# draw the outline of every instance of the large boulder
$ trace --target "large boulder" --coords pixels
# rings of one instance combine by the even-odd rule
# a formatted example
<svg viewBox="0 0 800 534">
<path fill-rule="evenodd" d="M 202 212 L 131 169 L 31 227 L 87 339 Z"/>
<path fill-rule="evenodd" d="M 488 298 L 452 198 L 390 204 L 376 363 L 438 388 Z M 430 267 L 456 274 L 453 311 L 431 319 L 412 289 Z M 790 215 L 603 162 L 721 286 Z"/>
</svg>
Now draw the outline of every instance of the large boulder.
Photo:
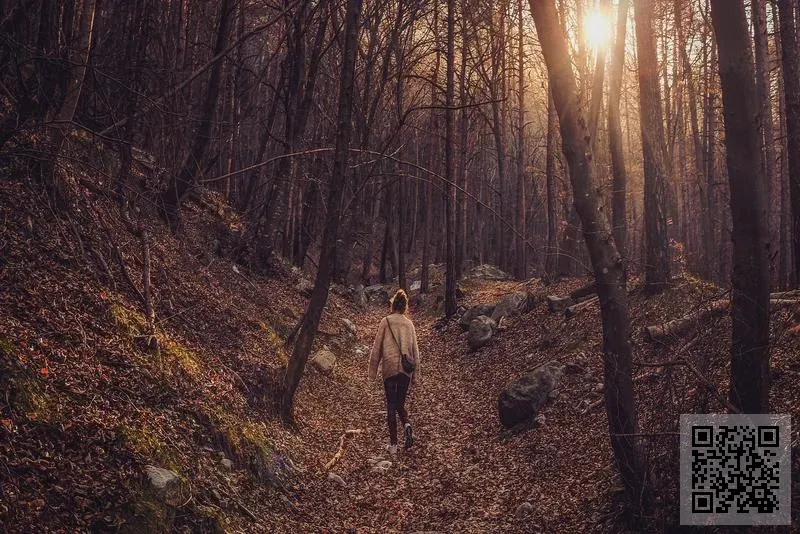
<svg viewBox="0 0 800 534">
<path fill-rule="evenodd" d="M 472 350 L 476 350 L 487 344 L 493 335 L 497 325 L 495 321 L 489 317 L 481 315 L 471 321 L 469 327 L 468 342 L 469 346 Z"/>
<path fill-rule="evenodd" d="M 510 428 L 522 423 L 533 420 L 537 415 L 540 409 L 552 398 L 554 390 L 558 388 L 562 373 L 560 366 L 554 362 L 550 362 L 525 373 L 502 390 L 498 399 L 498 407 L 500 422 L 505 428 Z"/>
<path fill-rule="evenodd" d="M 459 325 L 463 331 L 468 331 L 472 320 L 482 315 L 489 317 L 493 313 L 495 306 L 494 304 L 480 304 L 468 310 L 459 318 Z"/>
<path fill-rule="evenodd" d="M 352 300 L 359 308 L 363 309 L 367 307 L 368 302 L 367 298 L 363 284 L 359 284 L 355 286 L 352 292 Z"/>
<path fill-rule="evenodd" d="M 470 269 L 464 277 L 466 279 L 476 279 L 500 281 L 505 280 L 511 280 L 514 278 L 507 273 L 492 265 L 488 264 L 482 264 Z"/>
<path fill-rule="evenodd" d="M 491 318 L 498 324 L 502 318 L 506 316 L 515 316 L 520 314 L 530 308 L 533 297 L 526 292 L 522 291 L 507 294 L 500 299 L 491 314 Z"/>
<path fill-rule="evenodd" d="M 376 284 L 366 287 L 364 290 L 365 296 L 370 303 L 376 305 L 388 305 L 391 294 L 390 291 L 391 290 L 390 286 L 380 284 Z"/>
<path fill-rule="evenodd" d="M 325 373 L 331 373 L 336 363 L 336 357 L 334 353 L 329 350 L 322 349 L 314 354 L 311 361 L 319 370 Z"/>
</svg>

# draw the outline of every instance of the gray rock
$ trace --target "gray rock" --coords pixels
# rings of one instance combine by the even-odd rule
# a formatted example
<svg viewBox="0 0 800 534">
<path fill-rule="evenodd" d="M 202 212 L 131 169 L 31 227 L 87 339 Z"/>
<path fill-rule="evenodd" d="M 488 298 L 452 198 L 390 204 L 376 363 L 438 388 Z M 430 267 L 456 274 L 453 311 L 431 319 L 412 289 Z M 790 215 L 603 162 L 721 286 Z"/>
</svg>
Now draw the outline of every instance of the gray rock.
<svg viewBox="0 0 800 534">
<path fill-rule="evenodd" d="M 523 502 L 518 506 L 516 510 L 515 515 L 519 520 L 529 515 L 533 510 L 533 505 L 528 502 Z"/>
<path fill-rule="evenodd" d="M 491 316 L 495 306 L 494 304 L 480 304 L 473 307 L 463 313 L 459 320 L 459 325 L 463 331 L 468 331 L 472 320 L 482 315 Z"/>
<path fill-rule="evenodd" d="M 361 308 L 366 308 L 368 304 L 367 298 L 363 284 L 357 284 L 352 293 L 352 297 L 355 304 Z"/>
<path fill-rule="evenodd" d="M 313 283 L 308 280 L 303 278 L 296 284 L 295 288 L 301 295 L 306 296 L 310 296 L 313 290 Z"/>
<path fill-rule="evenodd" d="M 482 264 L 470 269 L 464 278 L 469 279 L 496 280 L 496 281 L 507 280 L 512 280 L 513 277 L 494 266 L 489 264 Z"/>
<path fill-rule="evenodd" d="M 502 317 L 518 315 L 529 309 L 529 302 L 532 298 L 527 292 L 515 292 L 503 296 L 497 304 L 490 316 L 494 321 L 499 323 Z"/>
<path fill-rule="evenodd" d="M 475 350 L 486 345 L 492 337 L 497 326 L 496 322 L 492 319 L 484 315 L 482 315 L 477 317 L 470 322 L 468 337 L 468 343 L 471 349 Z"/>
<path fill-rule="evenodd" d="M 548 308 L 551 313 L 564 313 L 567 308 L 575 304 L 575 301 L 570 296 L 566 296 L 562 297 L 553 295 L 550 295 L 546 297 L 548 304 Z"/>
<path fill-rule="evenodd" d="M 417 291 L 421 289 L 421 281 L 413 281 L 409 287 L 409 291 L 414 292 L 412 291 Z"/>
<path fill-rule="evenodd" d="M 328 350 L 321 350 L 313 355 L 311 362 L 321 371 L 325 373 L 330 373 L 334 368 L 336 361 L 336 357 L 334 353 Z"/>
<path fill-rule="evenodd" d="M 346 318 L 343 318 L 342 321 L 349 334 L 350 334 L 354 337 L 356 336 L 357 330 L 356 325 L 350 320 Z"/>
<path fill-rule="evenodd" d="M 220 462 L 223 467 L 228 470 L 232 470 L 234 465 L 232 461 L 233 460 L 231 460 L 227 458 L 222 458 Z"/>
<path fill-rule="evenodd" d="M 572 375 L 584 373 L 585 371 L 584 367 L 576 363 L 568 362 L 562 368 L 563 373 L 567 375 Z"/>
<path fill-rule="evenodd" d="M 333 472 L 328 472 L 327 479 L 343 487 L 347 486 L 345 482 L 342 478 L 342 477 L 337 474 Z"/>
<path fill-rule="evenodd" d="M 391 288 L 388 286 L 380 284 L 376 284 L 366 287 L 364 290 L 365 296 L 369 303 L 376 305 L 388 305 L 391 294 L 390 295 Z"/>
<path fill-rule="evenodd" d="M 388 472 L 392 465 L 392 462 L 386 460 L 382 460 L 372 465 L 371 471 L 377 473 L 384 473 Z"/>
<path fill-rule="evenodd" d="M 151 485 L 157 490 L 169 492 L 181 485 L 180 484 L 180 479 L 177 474 L 169 470 L 150 465 L 145 465 L 145 472 Z"/>
<path fill-rule="evenodd" d="M 604 390 L 604 384 L 599 382 L 594 385 L 593 390 L 596 393 L 602 393 Z"/>
<path fill-rule="evenodd" d="M 555 362 L 550 362 L 527 372 L 503 389 L 499 395 L 498 402 L 498 411 L 501 424 L 506 428 L 510 428 L 524 422 L 529 421 L 537 416 L 539 411 L 548 401 L 553 390 L 557 388 L 562 376 L 560 368 Z"/>
</svg>

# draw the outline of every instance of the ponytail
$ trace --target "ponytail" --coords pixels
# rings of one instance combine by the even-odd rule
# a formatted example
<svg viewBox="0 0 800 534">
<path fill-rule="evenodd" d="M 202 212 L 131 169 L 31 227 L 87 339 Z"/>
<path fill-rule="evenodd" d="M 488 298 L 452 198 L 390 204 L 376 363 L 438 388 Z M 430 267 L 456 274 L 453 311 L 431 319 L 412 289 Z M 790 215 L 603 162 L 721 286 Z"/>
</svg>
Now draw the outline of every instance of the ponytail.
<svg viewBox="0 0 800 534">
<path fill-rule="evenodd" d="M 396 313 L 405 314 L 408 308 L 408 296 L 403 289 L 398 289 L 394 296 L 390 299 L 391 307 L 392 312 Z"/>
</svg>

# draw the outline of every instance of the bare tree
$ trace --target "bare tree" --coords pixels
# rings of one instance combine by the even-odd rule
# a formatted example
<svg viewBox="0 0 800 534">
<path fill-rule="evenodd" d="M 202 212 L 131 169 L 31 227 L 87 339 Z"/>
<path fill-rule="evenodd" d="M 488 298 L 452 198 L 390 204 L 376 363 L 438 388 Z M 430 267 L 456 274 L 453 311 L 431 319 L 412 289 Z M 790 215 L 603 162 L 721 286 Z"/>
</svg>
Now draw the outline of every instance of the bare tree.
<svg viewBox="0 0 800 534">
<path fill-rule="evenodd" d="M 666 193 L 666 169 L 664 149 L 664 136 L 658 72 L 658 62 L 654 37 L 653 18 L 653 0 L 639 0 L 634 5 L 638 61 L 639 96 L 640 116 L 645 179 L 644 183 L 646 256 L 644 261 L 645 287 L 650 292 L 658 292 L 664 289 L 669 279 L 669 250 L 667 232 Z"/>
<path fill-rule="evenodd" d="M 591 143 L 585 119 L 578 105 L 578 92 L 565 33 L 558 24 L 558 18 L 553 0 L 530 0 L 530 5 L 551 82 L 551 89 L 559 120 L 564 154 L 568 162 L 575 206 L 580 217 L 597 283 L 601 309 L 603 332 L 605 399 L 612 449 L 628 495 L 636 502 L 642 497 L 644 489 L 644 470 L 641 458 L 634 436 L 637 427 L 631 371 L 631 352 L 629 344 L 630 324 L 623 262 L 614 244 L 610 226 L 596 188 L 593 166 L 591 162 Z"/>
<path fill-rule="evenodd" d="M 621 257 L 626 258 L 627 227 L 626 200 L 627 188 L 627 177 L 624 158 L 622 133 L 620 117 L 620 102 L 625 54 L 626 30 L 628 16 L 629 0 L 620 0 L 618 7 L 616 38 L 610 71 L 610 79 L 608 113 L 609 147 L 611 158 L 613 178 L 612 199 L 612 224 L 614 235 L 614 240 Z"/>
<path fill-rule="evenodd" d="M 750 39 L 744 6 L 741 0 L 711 0 L 712 18 L 718 47 L 720 75 L 724 109 L 727 163 L 731 192 L 731 207 L 733 222 L 733 265 L 731 306 L 732 330 L 730 402 L 744 413 L 767 413 L 769 408 L 769 278 L 768 259 L 764 253 L 767 233 L 767 214 L 764 200 L 766 187 L 762 165 L 760 131 L 758 127 L 759 107 Z"/>
<path fill-rule="evenodd" d="M 346 180 L 347 167 L 352 130 L 353 91 L 355 74 L 355 62 L 361 0 L 348 0 L 346 8 L 345 33 L 342 58 L 336 140 L 333 169 L 328 189 L 323 248 L 320 264 L 309 304 L 303 319 L 286 372 L 280 410 L 283 423 L 289 426 L 293 421 L 294 397 L 309 355 L 329 292 L 329 287 L 333 272 L 342 201 Z"/>
<path fill-rule="evenodd" d="M 446 262 L 445 285 L 445 315 L 449 317 L 455 314 L 457 310 L 455 264 L 456 259 L 455 248 L 455 204 L 456 200 L 454 182 L 454 78 L 455 62 L 454 51 L 455 23 L 454 0 L 447 0 L 447 33 L 446 90 L 445 131 L 445 177 L 448 182 L 445 186 L 446 196 Z"/>
<path fill-rule="evenodd" d="M 797 26 L 795 16 L 795 3 L 791 0 L 777 0 L 780 23 L 781 58 L 783 66 L 784 94 L 785 103 L 787 134 L 787 147 L 789 179 L 789 193 L 791 205 L 791 214 L 793 263 L 791 283 L 794 287 L 800 284 L 800 61 L 798 54 Z"/>
</svg>

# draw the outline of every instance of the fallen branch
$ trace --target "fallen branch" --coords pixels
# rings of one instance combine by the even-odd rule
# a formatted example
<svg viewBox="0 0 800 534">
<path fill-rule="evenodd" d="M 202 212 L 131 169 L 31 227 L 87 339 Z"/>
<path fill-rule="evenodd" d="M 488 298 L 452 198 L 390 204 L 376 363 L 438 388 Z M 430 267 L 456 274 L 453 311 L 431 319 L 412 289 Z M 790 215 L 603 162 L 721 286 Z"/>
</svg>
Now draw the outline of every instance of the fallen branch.
<svg viewBox="0 0 800 534">
<path fill-rule="evenodd" d="M 570 306 L 565 309 L 564 315 L 568 318 L 573 317 L 582 310 L 592 306 L 599 302 L 599 297 L 594 297 L 589 299 Z"/>
<path fill-rule="evenodd" d="M 597 291 L 597 287 L 595 282 L 594 282 L 577 289 L 571 292 L 566 296 L 560 296 L 550 295 L 546 297 L 548 304 L 548 308 L 551 313 L 562 313 L 567 312 L 568 308 L 581 302 L 587 297 L 594 295 Z"/>
<path fill-rule="evenodd" d="M 645 340 L 649 342 L 664 341 L 671 337 L 677 337 L 691 332 L 699 325 L 703 322 L 709 319 L 722 316 L 729 313 L 730 303 L 730 299 L 719 299 L 711 302 L 708 306 L 677 319 L 672 320 L 666 323 L 659 325 L 653 325 L 645 327 L 644 334 Z M 800 304 L 800 299 L 770 298 L 770 307 L 779 308 Z"/>
<path fill-rule="evenodd" d="M 348 429 L 341 435 L 339 443 L 339 447 L 335 454 L 325 465 L 325 470 L 327 471 L 331 469 L 339 460 L 343 456 L 345 449 L 347 436 L 359 434 L 363 433 L 363 429 Z"/>
</svg>

